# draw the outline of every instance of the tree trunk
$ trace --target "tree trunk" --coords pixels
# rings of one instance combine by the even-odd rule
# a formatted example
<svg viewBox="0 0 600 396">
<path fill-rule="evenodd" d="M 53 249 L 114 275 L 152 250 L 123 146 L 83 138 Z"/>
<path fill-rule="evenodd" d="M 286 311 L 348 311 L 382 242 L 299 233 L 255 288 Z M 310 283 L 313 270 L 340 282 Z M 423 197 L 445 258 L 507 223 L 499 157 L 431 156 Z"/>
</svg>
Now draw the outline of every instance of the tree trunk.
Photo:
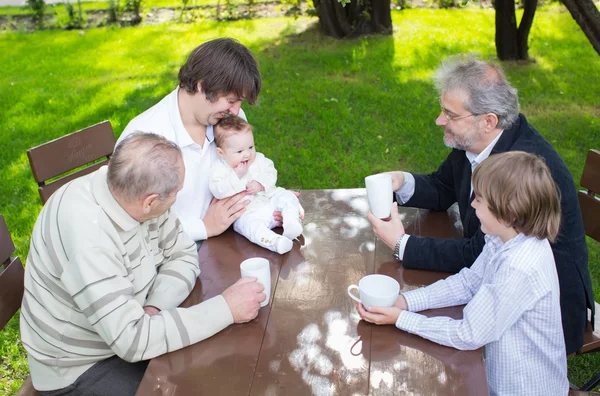
<svg viewBox="0 0 600 396">
<path fill-rule="evenodd" d="M 598 54 L 600 54 L 600 12 L 596 7 L 593 0 L 561 0 L 565 5 L 588 39 Z"/>
<path fill-rule="evenodd" d="M 518 38 L 517 42 L 518 48 L 518 59 L 522 59 L 524 60 L 528 59 L 528 38 L 533 21 L 535 13 L 537 6 L 538 0 L 524 0 L 524 12 L 520 23 L 518 29 Z"/>
<path fill-rule="evenodd" d="M 515 14 L 515 4 L 514 0 L 495 0 L 495 27 L 496 31 L 495 36 L 497 55 L 500 60 L 512 60 L 519 59 L 519 47 L 518 32 Z"/>
<path fill-rule="evenodd" d="M 322 32 L 326 35 L 338 38 L 349 38 L 361 35 L 374 33 L 385 34 L 392 34 L 392 25 L 390 7 L 390 0 L 351 0 L 350 3 L 344 6 L 336 0 L 314 0 L 313 3 L 318 14 Z"/>
</svg>

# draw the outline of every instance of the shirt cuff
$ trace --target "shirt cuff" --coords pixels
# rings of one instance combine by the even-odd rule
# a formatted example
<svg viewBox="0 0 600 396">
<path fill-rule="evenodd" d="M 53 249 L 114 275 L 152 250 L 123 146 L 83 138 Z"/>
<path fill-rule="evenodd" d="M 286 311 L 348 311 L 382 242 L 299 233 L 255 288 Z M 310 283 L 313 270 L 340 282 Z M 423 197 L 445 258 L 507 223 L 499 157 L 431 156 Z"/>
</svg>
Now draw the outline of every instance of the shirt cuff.
<svg viewBox="0 0 600 396">
<path fill-rule="evenodd" d="M 404 256 L 404 254 L 407 242 L 411 235 L 405 234 L 404 239 L 403 237 L 399 248 L 398 255 L 400 260 L 403 260 Z"/>
<path fill-rule="evenodd" d="M 427 296 L 424 288 L 420 288 L 415 290 L 404 292 L 402 293 L 407 303 L 408 310 L 412 312 L 419 312 L 428 309 L 429 307 Z"/>
<path fill-rule="evenodd" d="M 205 240 L 208 238 L 207 231 L 204 223 L 202 219 L 194 217 L 179 217 L 182 225 L 183 229 L 193 241 Z"/>
<path fill-rule="evenodd" d="M 415 184 L 416 184 L 414 176 L 410 173 L 406 172 L 403 172 L 405 180 L 403 184 L 400 189 L 395 192 L 398 201 L 404 204 L 410 200 L 414 193 L 415 189 Z"/>
<path fill-rule="evenodd" d="M 406 331 L 412 333 L 417 334 L 421 323 L 426 317 L 417 313 L 406 311 L 401 311 L 396 322 L 396 326 L 398 329 Z"/>
</svg>

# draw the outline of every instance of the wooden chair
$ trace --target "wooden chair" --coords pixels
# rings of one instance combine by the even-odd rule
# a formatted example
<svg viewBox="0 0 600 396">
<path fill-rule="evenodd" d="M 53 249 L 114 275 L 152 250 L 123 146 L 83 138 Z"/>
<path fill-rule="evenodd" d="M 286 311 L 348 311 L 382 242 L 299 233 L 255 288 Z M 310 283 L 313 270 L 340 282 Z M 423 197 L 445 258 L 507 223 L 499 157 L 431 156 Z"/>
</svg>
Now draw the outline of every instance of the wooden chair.
<svg viewBox="0 0 600 396">
<path fill-rule="evenodd" d="M 6 225 L 4 218 L 0 214 L 0 330 L 4 327 L 20 307 L 24 291 L 24 269 L 20 259 L 17 257 L 12 257 L 15 251 L 15 247 Z M 30 377 L 28 377 L 19 391 L 16 396 L 38 395 L 38 393 L 33 387 Z"/>
<path fill-rule="evenodd" d="M 30 149 L 27 153 L 34 178 L 39 186 L 38 190 L 43 204 L 56 190 L 65 184 L 83 175 L 91 173 L 107 163 L 114 149 L 116 142 L 110 121 L 103 122 L 59 138 Z M 87 167 L 70 172 L 87 164 Z M 62 177 L 54 179 L 62 175 Z"/>
<path fill-rule="evenodd" d="M 587 191 L 579 191 L 578 195 L 580 207 L 582 212 L 585 230 L 586 235 L 600 242 L 600 198 L 595 195 L 600 195 L 600 151 L 596 150 L 589 150 L 580 183 Z M 600 350 L 600 330 L 598 325 L 594 326 L 590 321 L 588 325 L 584 338 L 584 345 L 573 355 L 577 355 Z M 579 389 L 583 391 L 587 391 L 595 388 L 600 382 L 600 371 L 596 375 Z M 598 309 L 599 305 L 596 303 L 596 317 L 600 316 Z M 600 321 L 596 319 L 596 324 Z"/>
</svg>

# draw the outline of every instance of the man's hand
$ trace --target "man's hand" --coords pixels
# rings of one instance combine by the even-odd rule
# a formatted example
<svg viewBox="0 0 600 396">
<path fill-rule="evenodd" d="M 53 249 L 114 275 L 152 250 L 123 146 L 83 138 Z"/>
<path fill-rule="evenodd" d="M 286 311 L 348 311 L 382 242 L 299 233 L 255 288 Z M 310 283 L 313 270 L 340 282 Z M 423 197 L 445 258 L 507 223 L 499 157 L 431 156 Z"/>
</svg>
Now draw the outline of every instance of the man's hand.
<svg viewBox="0 0 600 396">
<path fill-rule="evenodd" d="M 153 306 L 144 306 L 144 312 L 150 316 L 151 317 L 161 312 L 160 311 L 158 308 L 157 308 Z"/>
<path fill-rule="evenodd" d="M 234 168 L 233 169 L 235 173 L 240 179 L 247 173 L 248 169 L 248 162 L 244 161 L 242 162 L 241 162 Z"/>
<path fill-rule="evenodd" d="M 392 179 L 392 183 L 393 191 L 397 191 L 401 188 L 404 183 L 405 179 L 404 174 L 402 171 L 394 171 L 392 172 L 386 172 L 386 173 L 391 175 Z"/>
<path fill-rule="evenodd" d="M 273 212 L 273 217 L 276 223 L 276 227 L 281 227 L 283 223 L 283 219 L 282 215 L 280 211 L 277 211 Z M 302 206 L 303 205 L 299 205 L 299 216 L 300 220 L 304 220 L 305 214 L 305 212 Z M 296 196 L 296 197 L 300 197 L 300 193 L 296 191 L 292 191 Z"/>
<path fill-rule="evenodd" d="M 400 235 L 405 234 L 405 230 L 399 216 L 397 203 L 394 202 L 391 209 L 391 220 L 388 221 L 382 220 L 373 215 L 373 214 L 370 210 L 368 214 L 368 219 L 372 225 L 375 235 L 393 250 Z"/>
<path fill-rule="evenodd" d="M 244 323 L 253 319 L 257 316 L 260 305 L 266 298 L 263 285 L 259 283 L 255 277 L 244 277 L 228 288 L 222 293 L 232 313 L 235 323 Z"/>
<path fill-rule="evenodd" d="M 254 180 L 251 181 L 246 184 L 246 191 L 247 193 L 252 195 L 265 190 L 264 186 L 258 182 Z"/>
<path fill-rule="evenodd" d="M 213 198 L 203 219 L 207 232 L 207 237 L 213 237 L 222 233 L 236 220 L 244 213 L 246 207 L 250 202 L 247 200 L 240 201 L 248 194 L 244 191 L 227 198 L 220 200 Z"/>
<path fill-rule="evenodd" d="M 408 309 L 406 300 L 403 295 L 399 295 L 396 301 L 392 307 L 367 307 L 367 310 L 361 303 L 356 303 L 356 307 L 360 317 L 367 322 L 374 323 L 379 325 L 388 324 L 395 324 L 401 312 Z"/>
</svg>

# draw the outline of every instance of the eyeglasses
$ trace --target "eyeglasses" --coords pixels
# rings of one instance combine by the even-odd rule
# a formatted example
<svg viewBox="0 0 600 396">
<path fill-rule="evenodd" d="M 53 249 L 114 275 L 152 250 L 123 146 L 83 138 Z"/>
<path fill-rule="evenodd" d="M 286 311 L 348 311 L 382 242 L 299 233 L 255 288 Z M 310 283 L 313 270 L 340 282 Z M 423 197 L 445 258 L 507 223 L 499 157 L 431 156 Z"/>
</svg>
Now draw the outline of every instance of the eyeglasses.
<svg viewBox="0 0 600 396">
<path fill-rule="evenodd" d="M 441 110 L 442 113 L 448 122 L 454 121 L 467 118 L 473 116 L 478 116 L 483 114 L 470 114 L 462 116 L 455 116 L 455 117 L 448 115 L 447 110 L 442 107 Z"/>
</svg>

